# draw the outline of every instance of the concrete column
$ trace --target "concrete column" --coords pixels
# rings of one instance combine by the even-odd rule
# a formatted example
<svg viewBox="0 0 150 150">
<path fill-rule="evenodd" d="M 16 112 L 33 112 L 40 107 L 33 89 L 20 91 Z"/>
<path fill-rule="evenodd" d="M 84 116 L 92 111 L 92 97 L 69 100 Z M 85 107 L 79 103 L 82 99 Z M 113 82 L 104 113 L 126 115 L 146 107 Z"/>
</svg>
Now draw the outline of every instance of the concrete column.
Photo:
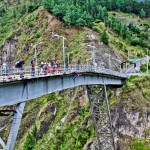
<svg viewBox="0 0 150 150">
<path fill-rule="evenodd" d="M 25 105 L 25 102 L 23 102 L 18 104 L 17 104 L 16 108 L 16 112 L 13 119 L 12 126 L 10 130 L 10 131 L 7 142 L 6 146 L 6 150 L 14 150 L 17 137 L 19 128 L 20 126 L 20 124 L 22 117 Z"/>
</svg>

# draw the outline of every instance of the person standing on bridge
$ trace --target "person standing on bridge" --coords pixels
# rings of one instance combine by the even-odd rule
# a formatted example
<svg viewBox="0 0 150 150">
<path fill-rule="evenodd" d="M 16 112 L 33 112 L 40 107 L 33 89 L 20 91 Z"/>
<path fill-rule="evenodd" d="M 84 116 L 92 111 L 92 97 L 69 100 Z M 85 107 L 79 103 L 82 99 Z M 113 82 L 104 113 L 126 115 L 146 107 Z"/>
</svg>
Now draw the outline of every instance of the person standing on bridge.
<svg viewBox="0 0 150 150">
<path fill-rule="evenodd" d="M 80 66 L 80 60 L 78 58 L 77 65 L 77 70 L 81 69 L 79 68 Z"/>
<path fill-rule="evenodd" d="M 2 65 L 2 70 L 3 74 L 2 72 L 3 76 L 3 80 L 6 76 L 7 78 L 7 65 L 5 61 Z"/>
<path fill-rule="evenodd" d="M 2 70 L 3 68 L 4 73 L 6 73 L 6 68 L 7 66 L 5 61 L 2 65 Z"/>
<path fill-rule="evenodd" d="M 34 62 L 35 61 L 31 60 L 31 76 L 34 76 L 35 72 L 35 67 Z"/>
<path fill-rule="evenodd" d="M 43 73 L 43 67 L 44 63 L 42 61 L 39 66 L 39 69 L 40 73 L 38 74 L 42 75 Z"/>
</svg>

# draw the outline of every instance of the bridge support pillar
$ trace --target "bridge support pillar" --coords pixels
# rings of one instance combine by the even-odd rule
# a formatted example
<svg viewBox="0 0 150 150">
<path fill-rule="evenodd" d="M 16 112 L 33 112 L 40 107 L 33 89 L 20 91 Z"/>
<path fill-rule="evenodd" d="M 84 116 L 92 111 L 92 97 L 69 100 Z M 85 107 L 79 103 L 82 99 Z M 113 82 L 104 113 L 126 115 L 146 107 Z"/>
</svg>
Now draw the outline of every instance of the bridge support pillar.
<svg viewBox="0 0 150 150">
<path fill-rule="evenodd" d="M 17 136 L 21 121 L 25 105 L 25 102 L 17 104 L 16 111 L 16 112 L 13 119 L 12 126 L 10 130 L 10 131 L 7 142 L 6 149 L 7 150 L 13 150 L 15 146 Z"/>
<path fill-rule="evenodd" d="M 115 150 L 115 145 L 113 131 L 112 127 L 110 111 L 109 106 L 107 94 L 106 89 L 106 85 L 102 86 L 104 87 L 99 88 L 95 87 L 97 88 L 87 86 L 88 96 L 90 103 L 90 110 L 92 114 L 93 122 L 95 127 L 97 139 L 97 141 L 94 146 L 96 150 Z"/>
<path fill-rule="evenodd" d="M 2 139 L 1 137 L 0 140 L 0 144 L 3 149 L 1 150 L 14 150 L 15 145 L 17 137 L 18 131 L 20 126 L 21 118 L 22 120 L 22 115 L 24 110 L 25 104 L 25 102 L 17 104 L 16 108 L 17 109 L 13 110 L 13 113 L 7 114 L 6 113 L 2 116 L 8 116 L 2 121 L 5 122 L 13 116 L 13 118 L 11 126 L 9 135 L 7 139 L 7 143 L 5 145 L 5 143 Z M 8 126 L 6 125 L 5 125 L 4 128 Z M 3 129 L 2 127 L 1 129 Z"/>
</svg>

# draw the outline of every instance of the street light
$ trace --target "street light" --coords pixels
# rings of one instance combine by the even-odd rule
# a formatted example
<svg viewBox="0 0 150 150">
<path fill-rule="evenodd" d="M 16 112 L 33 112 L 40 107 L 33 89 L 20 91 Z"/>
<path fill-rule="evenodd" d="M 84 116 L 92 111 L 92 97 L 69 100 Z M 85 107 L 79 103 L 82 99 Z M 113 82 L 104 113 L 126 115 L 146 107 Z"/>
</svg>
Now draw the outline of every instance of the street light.
<svg viewBox="0 0 150 150">
<path fill-rule="evenodd" d="M 55 34 L 54 37 L 61 37 L 62 38 L 62 42 L 63 56 L 63 60 L 64 66 L 63 64 L 64 70 L 63 68 L 64 72 L 66 72 L 66 68 L 65 55 L 65 47 L 64 43 L 65 37 L 63 36 L 61 36 L 57 34 Z"/>
<path fill-rule="evenodd" d="M 113 60 L 114 60 L 115 68 L 116 66 L 117 65 L 117 70 L 119 67 L 119 71 L 121 74 L 121 67 L 122 61 L 119 59 L 110 58 Z M 117 64 L 116 63 L 117 61 Z M 118 64 L 119 64 L 119 65 L 118 66 Z"/>
<path fill-rule="evenodd" d="M 37 67 L 37 60 L 38 62 L 37 55 L 37 49 L 36 49 L 38 45 L 42 44 L 42 42 L 40 42 L 35 45 L 34 46 L 35 51 L 34 49 L 34 56 L 35 54 L 34 58 L 35 56 L 36 65 Z"/>
<path fill-rule="evenodd" d="M 69 52 L 68 53 L 68 67 L 70 62 L 69 58 L 70 54 L 74 53 L 73 52 L 73 51 Z"/>
<path fill-rule="evenodd" d="M 96 47 L 94 45 L 90 44 L 91 45 L 86 45 L 91 48 L 92 48 L 92 57 L 93 65 L 95 65 L 96 64 L 95 59 L 95 49 Z"/>
<path fill-rule="evenodd" d="M 104 54 L 109 56 L 109 70 L 111 70 L 111 58 L 110 60 L 111 55 L 107 53 Z"/>
<path fill-rule="evenodd" d="M 119 62 L 119 71 L 121 74 L 122 70 L 121 72 L 121 67 L 122 61 L 118 59 L 117 61 Z"/>
</svg>

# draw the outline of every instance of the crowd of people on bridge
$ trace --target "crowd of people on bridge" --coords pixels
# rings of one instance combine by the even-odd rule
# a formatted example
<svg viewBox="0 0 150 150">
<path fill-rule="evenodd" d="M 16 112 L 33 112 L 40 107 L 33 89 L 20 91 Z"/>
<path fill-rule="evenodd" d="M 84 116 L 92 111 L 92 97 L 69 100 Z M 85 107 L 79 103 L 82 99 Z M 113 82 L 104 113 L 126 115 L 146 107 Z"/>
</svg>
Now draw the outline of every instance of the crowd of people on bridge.
<svg viewBox="0 0 150 150">
<path fill-rule="evenodd" d="M 26 77 L 35 76 L 51 74 L 63 73 L 67 73 L 65 72 L 68 71 L 72 73 L 75 73 L 74 78 L 74 80 L 77 76 L 77 72 L 78 72 L 83 69 L 83 70 L 89 66 L 82 65 L 80 64 L 80 60 L 77 60 L 76 64 L 69 64 L 67 63 L 61 67 L 58 60 L 57 59 L 50 61 L 44 62 L 40 62 L 38 65 L 36 60 L 33 59 L 29 62 L 31 63 L 27 66 L 23 66 L 25 65 L 25 61 L 16 61 L 13 66 L 5 63 L 4 62 L 2 66 L 0 66 L 0 75 L 4 77 L 6 80 L 7 78 L 10 79 L 14 78 L 19 75 L 20 75 L 20 78 L 24 79 Z"/>
<path fill-rule="evenodd" d="M 30 68 L 29 69 L 31 70 L 27 70 L 31 73 L 31 76 L 40 75 L 46 75 L 48 73 L 54 73 L 58 72 L 56 73 L 60 72 L 60 65 L 58 61 L 59 60 L 54 60 L 47 62 L 41 62 L 41 63 L 36 65 L 34 60 L 31 60 L 30 64 Z M 24 67 L 25 62 L 24 61 L 20 61 L 18 60 L 13 67 L 13 72 L 20 74 L 22 77 L 25 72 L 25 68 Z M 1 75 L 8 76 L 9 76 L 9 75 L 12 70 L 12 68 L 11 68 L 5 63 L 4 62 L 0 68 L 1 72 Z"/>
<path fill-rule="evenodd" d="M 31 62 L 31 73 L 33 77 L 35 74 L 43 75 L 42 74 L 46 75 L 47 73 L 51 73 L 60 72 L 60 63 L 59 65 L 58 60 L 54 60 L 49 62 L 42 62 L 38 65 L 35 65 L 34 61 L 32 59 Z"/>
</svg>

